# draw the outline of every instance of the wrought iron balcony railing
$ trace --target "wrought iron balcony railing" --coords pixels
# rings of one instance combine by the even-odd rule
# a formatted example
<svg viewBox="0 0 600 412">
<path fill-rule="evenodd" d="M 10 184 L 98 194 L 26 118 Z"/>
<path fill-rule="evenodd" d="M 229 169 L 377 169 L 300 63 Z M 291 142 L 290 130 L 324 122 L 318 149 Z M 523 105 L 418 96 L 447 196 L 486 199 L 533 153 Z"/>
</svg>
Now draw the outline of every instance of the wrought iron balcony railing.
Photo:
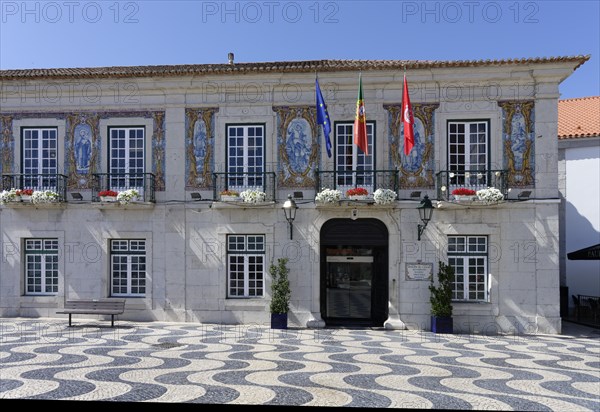
<svg viewBox="0 0 600 412">
<path fill-rule="evenodd" d="M 494 187 L 499 190 L 506 198 L 508 193 L 507 170 L 453 170 L 451 171 L 441 171 L 436 174 L 437 182 L 437 196 L 438 200 L 451 200 L 453 190 L 460 188 L 470 189 L 475 191 L 489 187 Z"/>
<path fill-rule="evenodd" d="M 316 182 L 315 189 L 317 193 L 324 188 L 337 189 L 341 191 L 343 197 L 348 189 L 360 187 L 365 188 L 371 194 L 379 188 L 392 190 L 398 194 L 399 185 L 398 170 L 355 170 L 333 171 L 322 171 L 316 170 Z"/>
<path fill-rule="evenodd" d="M 221 172 L 219 173 L 213 173 L 213 199 L 218 201 L 220 192 L 225 190 L 241 192 L 252 189 L 259 190 L 265 193 L 265 201 L 276 201 L 276 172 L 245 172 L 237 173 Z"/>
<path fill-rule="evenodd" d="M 99 173 L 93 175 L 92 194 L 92 201 L 96 202 L 100 201 L 99 194 L 101 191 L 110 190 L 117 192 L 133 189 L 137 190 L 139 194 L 139 200 L 146 202 L 155 202 L 155 175 L 151 173 Z"/>
<path fill-rule="evenodd" d="M 59 197 L 59 202 L 66 202 L 66 188 L 67 176 L 60 174 L 2 174 L 2 190 L 9 190 L 13 188 L 18 189 L 32 189 L 35 191 L 44 191 L 49 190 L 57 193 Z"/>
</svg>

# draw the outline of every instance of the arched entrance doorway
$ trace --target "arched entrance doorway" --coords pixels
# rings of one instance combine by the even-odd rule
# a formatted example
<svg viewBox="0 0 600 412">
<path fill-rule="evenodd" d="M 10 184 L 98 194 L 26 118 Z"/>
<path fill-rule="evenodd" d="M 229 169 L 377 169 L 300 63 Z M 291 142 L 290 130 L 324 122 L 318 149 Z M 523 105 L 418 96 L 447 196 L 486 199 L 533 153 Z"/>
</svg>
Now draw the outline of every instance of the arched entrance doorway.
<svg viewBox="0 0 600 412">
<path fill-rule="evenodd" d="M 382 326 L 388 316 L 388 230 L 382 222 L 376 219 L 331 219 L 322 226 L 320 234 L 320 301 L 321 315 L 327 326 Z"/>
</svg>

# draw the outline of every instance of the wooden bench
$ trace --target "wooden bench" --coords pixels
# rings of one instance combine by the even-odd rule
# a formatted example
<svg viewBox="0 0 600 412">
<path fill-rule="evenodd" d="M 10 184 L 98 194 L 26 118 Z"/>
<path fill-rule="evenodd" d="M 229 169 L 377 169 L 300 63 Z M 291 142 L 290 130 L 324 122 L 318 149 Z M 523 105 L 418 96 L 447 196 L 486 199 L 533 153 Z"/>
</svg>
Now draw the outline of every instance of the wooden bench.
<svg viewBox="0 0 600 412">
<path fill-rule="evenodd" d="M 69 314 L 69 326 L 72 326 L 72 314 L 86 314 L 111 315 L 111 327 L 114 327 L 114 319 L 115 315 L 123 314 L 125 307 L 125 299 L 82 299 L 78 300 L 70 300 L 66 301 L 63 311 L 57 311 L 58 314 Z"/>
</svg>

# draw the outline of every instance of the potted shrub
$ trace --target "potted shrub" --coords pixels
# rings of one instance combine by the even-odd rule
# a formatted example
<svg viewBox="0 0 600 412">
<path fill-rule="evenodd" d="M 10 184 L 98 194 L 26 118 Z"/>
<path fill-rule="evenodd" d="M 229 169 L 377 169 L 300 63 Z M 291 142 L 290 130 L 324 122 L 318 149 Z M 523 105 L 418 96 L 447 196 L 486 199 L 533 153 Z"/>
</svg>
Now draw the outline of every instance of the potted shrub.
<svg viewBox="0 0 600 412">
<path fill-rule="evenodd" d="M 390 189 L 386 189 L 378 188 L 374 193 L 373 197 L 375 201 L 376 204 L 389 204 L 393 203 L 396 199 L 398 194 L 394 191 Z"/>
<path fill-rule="evenodd" d="M 476 193 L 478 200 L 487 203 L 496 203 L 504 200 L 504 196 L 500 190 L 496 188 L 492 187 L 487 187 L 489 188 L 478 190 Z"/>
<path fill-rule="evenodd" d="M 438 280 L 437 287 L 434 283 L 433 276 L 429 287 L 430 292 L 431 316 L 431 331 L 435 333 L 453 333 L 452 304 L 452 283 L 454 279 L 454 270 L 452 266 L 448 265 L 439 260 L 439 267 L 437 276 Z"/>
<path fill-rule="evenodd" d="M 341 191 L 336 189 L 323 188 L 315 197 L 315 202 L 319 203 L 330 204 L 338 202 L 341 198 Z"/>
<path fill-rule="evenodd" d="M 111 190 L 104 190 L 99 192 L 99 196 L 101 201 L 106 202 L 114 202 L 117 200 L 118 192 Z"/>
<path fill-rule="evenodd" d="M 16 202 L 20 201 L 20 195 L 18 194 L 18 190 L 14 189 L 7 190 L 3 190 L 0 194 L 0 204 L 3 204 L 11 202 Z"/>
<path fill-rule="evenodd" d="M 243 202 L 248 203 L 258 203 L 265 202 L 266 198 L 266 193 L 256 189 L 250 189 L 244 191 L 240 193 L 241 199 L 242 197 Z"/>
<path fill-rule="evenodd" d="M 58 193 L 54 191 L 48 190 L 43 190 L 39 191 L 35 190 L 31 196 L 31 201 L 35 204 L 50 203 L 54 203 L 60 201 L 60 197 Z"/>
<path fill-rule="evenodd" d="M 127 204 L 138 199 L 140 195 L 138 191 L 135 189 L 127 189 L 129 190 L 122 191 L 117 194 L 117 196 L 116 200 L 121 204 Z"/>
<path fill-rule="evenodd" d="M 366 198 L 368 194 L 368 190 L 364 188 L 360 187 L 356 187 L 358 188 L 353 188 L 349 189 L 346 191 L 346 195 L 349 199 L 356 200 L 362 200 Z"/>
<path fill-rule="evenodd" d="M 272 278 L 271 289 L 271 301 L 270 305 L 271 321 L 271 329 L 287 329 L 287 323 L 291 291 L 288 276 L 289 271 L 287 267 L 288 258 L 279 258 L 276 265 L 272 262 L 269 268 L 269 272 Z"/>
<path fill-rule="evenodd" d="M 232 190 L 222 190 L 220 193 L 220 197 L 221 201 L 236 201 L 240 200 L 240 195 L 238 191 Z"/>
</svg>

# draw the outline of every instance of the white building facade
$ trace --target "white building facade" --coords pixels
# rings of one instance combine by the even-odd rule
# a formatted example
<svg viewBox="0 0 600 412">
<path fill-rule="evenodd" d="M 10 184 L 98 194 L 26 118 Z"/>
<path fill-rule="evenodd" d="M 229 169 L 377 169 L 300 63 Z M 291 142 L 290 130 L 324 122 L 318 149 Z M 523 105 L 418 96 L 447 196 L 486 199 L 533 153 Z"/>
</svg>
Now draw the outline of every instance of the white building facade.
<svg viewBox="0 0 600 412">
<path fill-rule="evenodd" d="M 455 330 L 467 332 L 560 332 L 559 297 L 559 208 L 557 120 L 558 85 L 590 56 L 490 61 L 322 61 L 83 69 L 1 70 L 0 157 L 3 189 L 54 190 L 61 201 L 48 203 L 6 201 L 0 207 L 3 258 L 0 264 L 0 316 L 57 316 L 66 299 L 117 297 L 126 298 L 124 319 L 209 323 L 269 324 L 270 262 L 287 257 L 293 298 L 288 319 L 296 327 L 367 326 L 417 330 L 429 328 L 429 278 L 436 275 L 440 259 L 455 267 L 453 315 Z M 362 75 L 370 155 L 366 155 L 352 142 L 359 71 Z M 415 120 L 415 147 L 405 156 L 401 115 L 403 68 L 407 74 Z M 332 156 L 327 155 L 323 134 L 316 121 L 315 82 L 316 71 L 332 123 Z M 457 201 L 451 192 L 458 188 L 478 189 L 494 186 L 505 195 L 502 202 Z M 252 188 L 266 193 L 263 202 L 222 201 L 220 193 L 225 190 L 240 192 Z M 128 205 L 103 201 L 100 192 L 136 189 L 141 197 Z M 417 206 L 426 194 L 436 209 L 419 240 Z M 322 188 L 340 189 L 342 200 L 329 204 L 315 202 L 315 196 Z M 290 229 L 281 207 L 290 193 L 299 207 Z M 399 197 L 389 204 L 377 204 L 371 196 L 379 187 L 393 190 Z M 367 200 L 348 200 L 345 190 L 358 187 L 368 189 Z"/>
</svg>

